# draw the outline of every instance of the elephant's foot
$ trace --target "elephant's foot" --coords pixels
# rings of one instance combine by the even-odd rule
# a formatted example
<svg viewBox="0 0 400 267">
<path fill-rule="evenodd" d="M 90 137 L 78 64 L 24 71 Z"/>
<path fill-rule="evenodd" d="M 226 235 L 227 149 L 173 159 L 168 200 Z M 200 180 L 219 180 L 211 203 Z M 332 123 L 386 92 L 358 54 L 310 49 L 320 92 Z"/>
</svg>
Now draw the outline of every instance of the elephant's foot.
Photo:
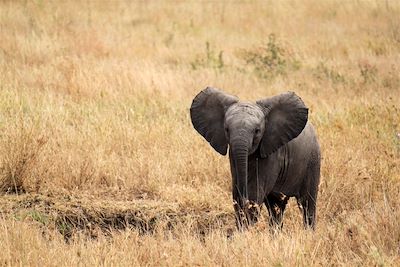
<svg viewBox="0 0 400 267">
<path fill-rule="evenodd" d="M 244 203 L 241 203 L 242 205 L 235 201 L 234 202 L 235 215 L 236 219 L 236 224 L 239 231 L 243 231 L 248 229 L 248 228 L 256 223 L 257 223 L 260 212 L 260 205 L 253 201 L 247 200 L 245 200 Z"/>
</svg>

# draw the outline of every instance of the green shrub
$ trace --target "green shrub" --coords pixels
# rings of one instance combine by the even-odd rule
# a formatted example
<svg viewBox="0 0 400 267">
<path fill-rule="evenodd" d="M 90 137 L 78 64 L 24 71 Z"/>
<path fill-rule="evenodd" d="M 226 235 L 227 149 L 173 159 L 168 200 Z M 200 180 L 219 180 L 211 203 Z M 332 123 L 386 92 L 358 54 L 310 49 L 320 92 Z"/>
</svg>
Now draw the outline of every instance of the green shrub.
<svg viewBox="0 0 400 267">
<path fill-rule="evenodd" d="M 291 53 L 286 49 L 276 40 L 276 36 L 273 34 L 268 35 L 268 40 L 267 44 L 250 50 L 244 50 L 239 53 L 239 56 L 244 59 L 247 65 L 251 66 L 258 77 L 263 78 L 269 79 L 275 77 L 279 75 L 286 75 L 290 71 L 295 71 L 300 69 L 301 65 L 299 60 L 295 59 Z"/>
<path fill-rule="evenodd" d="M 340 72 L 331 67 L 328 67 L 324 62 L 320 62 L 313 70 L 313 75 L 316 79 L 323 80 L 328 80 L 332 82 L 333 84 L 344 83 L 346 80 L 343 74 Z"/>
<path fill-rule="evenodd" d="M 206 68 L 221 69 L 224 67 L 223 52 L 222 50 L 218 52 L 214 51 L 211 47 L 209 42 L 207 40 L 206 45 L 206 49 L 205 54 L 202 54 L 196 57 L 196 58 L 191 64 L 192 69 L 196 70 L 197 69 L 202 68 Z"/>
<path fill-rule="evenodd" d="M 378 71 L 376 67 L 377 66 L 375 66 L 368 62 L 360 62 L 359 65 L 360 73 L 364 83 L 374 82 L 376 79 Z"/>
</svg>

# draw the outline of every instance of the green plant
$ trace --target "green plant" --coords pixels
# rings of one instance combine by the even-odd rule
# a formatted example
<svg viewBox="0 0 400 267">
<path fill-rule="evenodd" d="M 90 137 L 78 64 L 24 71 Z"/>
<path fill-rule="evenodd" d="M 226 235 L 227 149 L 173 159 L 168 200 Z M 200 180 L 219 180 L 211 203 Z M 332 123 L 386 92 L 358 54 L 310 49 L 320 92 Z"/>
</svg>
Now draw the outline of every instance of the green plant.
<svg viewBox="0 0 400 267">
<path fill-rule="evenodd" d="M 27 216 L 32 218 L 33 220 L 38 222 L 44 225 L 47 225 L 49 221 L 49 220 L 48 216 L 38 211 L 34 210 L 27 214 Z"/>
<path fill-rule="evenodd" d="M 205 55 L 203 54 L 198 56 L 194 61 L 190 63 L 193 70 L 195 70 L 199 68 L 206 68 L 221 69 L 225 66 L 223 58 L 223 52 L 222 50 L 218 52 L 214 51 L 211 47 L 209 42 L 207 40 L 206 44 L 206 48 Z"/>
<path fill-rule="evenodd" d="M 345 82 L 345 78 L 343 74 L 333 68 L 328 67 L 324 62 L 320 62 L 314 69 L 313 71 L 313 75 L 316 79 L 323 80 L 330 80 L 333 84 L 343 83 Z"/>
<path fill-rule="evenodd" d="M 360 73 L 363 80 L 363 83 L 373 82 L 377 79 L 376 78 L 378 72 L 377 67 L 368 62 L 360 62 L 359 65 Z"/>
<path fill-rule="evenodd" d="M 256 74 L 261 78 L 265 78 L 269 79 L 279 75 L 286 75 L 290 70 L 294 71 L 300 69 L 301 65 L 299 60 L 295 59 L 288 51 L 289 50 L 283 48 L 281 44 L 276 40 L 275 34 L 270 34 L 268 37 L 268 43 L 264 46 L 258 47 L 251 50 L 243 51 L 238 55 L 245 60 L 246 64 L 251 66 Z"/>
</svg>

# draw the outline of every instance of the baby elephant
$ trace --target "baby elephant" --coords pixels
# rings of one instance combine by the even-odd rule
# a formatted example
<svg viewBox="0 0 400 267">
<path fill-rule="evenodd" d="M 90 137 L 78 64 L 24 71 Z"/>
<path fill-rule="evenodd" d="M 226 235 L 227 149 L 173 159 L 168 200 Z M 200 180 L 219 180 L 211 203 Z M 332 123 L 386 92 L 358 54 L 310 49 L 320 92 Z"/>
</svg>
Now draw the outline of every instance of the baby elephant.
<svg viewBox="0 0 400 267">
<path fill-rule="evenodd" d="M 207 87 L 195 97 L 190 109 L 191 119 L 194 127 L 210 144 L 219 154 L 226 155 L 228 147 L 232 178 L 232 189 L 237 227 L 241 230 L 256 222 L 261 206 L 264 202 L 270 215 L 270 225 L 282 227 L 283 214 L 289 197 L 296 197 L 297 201 L 303 212 L 305 227 L 315 229 L 317 195 L 320 175 L 320 149 L 313 126 L 308 121 L 308 109 L 300 98 L 295 93 L 290 92 L 257 101 L 256 103 L 242 102 L 237 98 L 214 88 Z"/>
</svg>

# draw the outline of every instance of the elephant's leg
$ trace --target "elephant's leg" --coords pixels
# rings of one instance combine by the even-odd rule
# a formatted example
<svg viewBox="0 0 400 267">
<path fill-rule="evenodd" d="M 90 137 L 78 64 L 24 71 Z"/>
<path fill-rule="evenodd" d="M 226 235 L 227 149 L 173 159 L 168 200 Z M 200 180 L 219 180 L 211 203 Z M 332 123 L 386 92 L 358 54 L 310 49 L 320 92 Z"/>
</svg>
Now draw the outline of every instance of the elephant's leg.
<svg viewBox="0 0 400 267">
<path fill-rule="evenodd" d="M 256 202 L 258 201 L 251 201 L 251 200 L 247 202 L 245 208 L 245 214 L 249 225 L 253 225 L 253 224 L 257 223 L 260 213 L 260 211 L 261 205 Z"/>
<path fill-rule="evenodd" d="M 233 202 L 235 213 L 236 225 L 239 230 L 244 230 L 258 221 L 258 219 L 260 212 L 260 208 L 262 206 L 256 203 L 258 202 L 249 200 L 246 201 L 248 202 L 244 203 L 238 202 L 242 200 L 234 200 L 234 204 Z"/>
<path fill-rule="evenodd" d="M 233 197 L 233 203 L 235 214 L 235 218 L 237 229 L 240 231 L 246 230 L 248 226 L 247 218 L 245 212 L 245 206 L 246 206 L 244 202 L 245 201 L 237 187 L 235 186 L 233 189 L 232 193 Z"/>
<path fill-rule="evenodd" d="M 278 227 L 280 230 L 283 226 L 283 223 L 282 223 L 284 211 L 286 207 L 288 199 L 288 197 L 271 193 L 272 194 L 269 194 L 265 200 L 265 204 L 268 210 L 270 218 L 269 221 L 271 227 Z"/>
<path fill-rule="evenodd" d="M 320 176 L 320 165 L 318 160 L 308 167 L 307 179 L 301 190 L 301 194 L 298 202 L 301 206 L 303 213 L 303 217 L 304 227 L 307 228 L 315 229 L 316 219 L 316 205 L 318 193 L 318 189 Z"/>
<path fill-rule="evenodd" d="M 314 230 L 315 229 L 316 215 L 316 200 L 314 197 L 310 196 L 308 197 L 304 197 L 299 200 L 299 204 L 301 204 L 301 208 L 303 213 L 303 220 L 304 226 L 307 230 L 309 228 Z"/>
</svg>

